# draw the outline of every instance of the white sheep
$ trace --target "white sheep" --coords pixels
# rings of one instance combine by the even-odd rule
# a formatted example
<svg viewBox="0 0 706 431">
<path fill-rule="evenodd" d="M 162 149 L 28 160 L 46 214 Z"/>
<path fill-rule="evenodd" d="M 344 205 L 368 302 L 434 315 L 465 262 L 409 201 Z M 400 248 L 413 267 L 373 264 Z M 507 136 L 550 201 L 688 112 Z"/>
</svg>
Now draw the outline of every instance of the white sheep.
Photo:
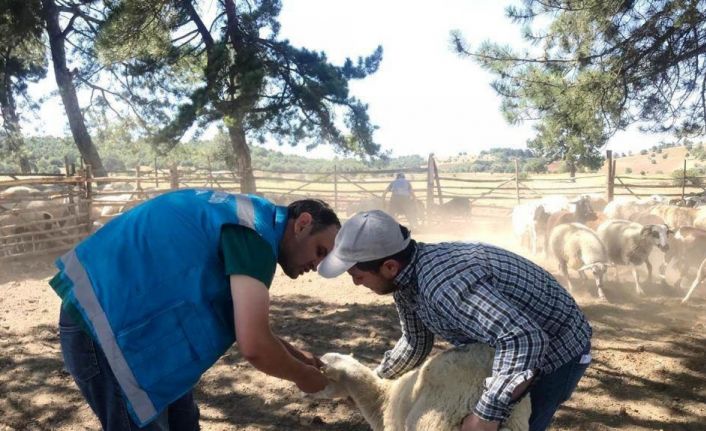
<svg viewBox="0 0 706 431">
<path fill-rule="evenodd" d="M 553 255 L 557 258 L 560 270 L 567 281 L 569 292 L 574 291 L 568 272 L 568 267 L 578 271 L 581 277 L 585 278 L 583 271 L 590 269 L 593 273 L 597 288 L 599 298 L 605 299 L 603 288 L 603 278 L 609 264 L 605 248 L 598 236 L 590 228 L 578 223 L 570 223 L 557 226 L 552 230 L 549 242 Z"/>
<path fill-rule="evenodd" d="M 597 230 L 598 235 L 605 247 L 611 262 L 618 265 L 630 265 L 635 282 L 636 293 L 641 296 L 644 292 L 640 285 L 636 267 L 645 264 L 648 271 L 648 283 L 651 279 L 652 269 L 649 257 L 654 245 L 664 252 L 668 249 L 668 234 L 671 232 L 666 224 L 652 224 L 644 225 L 626 220 L 609 220 L 600 225 Z"/>
<path fill-rule="evenodd" d="M 566 210 L 573 210 L 573 206 L 565 196 L 547 196 L 541 199 L 516 205 L 513 209 L 512 214 L 512 220 L 513 232 L 520 240 L 521 244 L 524 244 L 525 238 L 528 242 L 528 247 L 534 255 L 537 253 L 538 236 L 545 234 L 544 229 L 548 217 L 555 212 Z"/>
<path fill-rule="evenodd" d="M 371 427 L 375 431 L 404 431 L 411 430 L 458 431 L 465 416 L 469 414 L 479 399 L 484 389 L 484 380 L 492 374 L 494 349 L 485 345 L 474 344 L 448 350 L 426 360 L 422 366 L 407 373 L 395 380 L 385 380 L 378 377 L 373 371 L 350 356 L 334 353 L 327 353 L 320 358 L 325 363 L 324 372 L 329 381 L 327 388 L 316 394 L 316 398 L 342 398 L 351 397 Z M 515 404 L 509 417 L 501 426 L 500 430 L 513 431 L 528 430 L 531 407 L 529 396 L 525 396 L 522 400 Z"/>
</svg>

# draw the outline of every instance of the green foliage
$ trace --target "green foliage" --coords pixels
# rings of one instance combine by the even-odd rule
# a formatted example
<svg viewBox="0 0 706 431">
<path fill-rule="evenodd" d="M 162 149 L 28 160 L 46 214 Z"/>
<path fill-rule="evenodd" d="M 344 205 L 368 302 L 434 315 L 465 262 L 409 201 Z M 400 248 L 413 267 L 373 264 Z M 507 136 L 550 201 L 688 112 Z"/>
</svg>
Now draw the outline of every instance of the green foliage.
<svg viewBox="0 0 706 431">
<path fill-rule="evenodd" d="M 280 1 L 238 2 L 227 0 L 216 2 L 217 14 L 215 23 L 204 22 L 199 13 L 201 4 L 195 1 L 170 2 L 166 1 L 121 0 L 109 3 L 107 18 L 99 33 L 97 47 L 104 64 L 119 62 L 125 65 L 131 84 L 130 92 L 122 88 L 122 97 L 129 102 L 142 120 L 146 136 L 163 152 L 177 145 L 193 125 L 202 131 L 210 122 L 220 124 L 228 134 L 228 144 L 221 147 L 222 154 L 229 165 L 249 175 L 247 142 L 273 140 L 292 145 L 305 145 L 308 149 L 327 143 L 342 153 L 367 158 L 380 156 L 380 148 L 373 138 L 375 127 L 369 119 L 366 105 L 349 94 L 349 81 L 364 78 L 376 71 L 382 58 L 382 48 L 378 47 L 370 56 L 356 60 L 346 59 L 342 65 L 331 65 L 325 54 L 294 46 L 279 37 Z"/>
<path fill-rule="evenodd" d="M 222 147 L 228 136 L 218 135 L 209 140 L 193 140 L 181 143 L 165 156 L 155 152 L 153 147 L 144 139 L 132 139 L 125 135 L 122 128 L 118 124 L 105 128 L 104 133 L 98 135 L 96 141 L 98 150 L 104 155 L 103 159 L 106 169 L 113 173 L 123 171 L 133 172 L 138 165 L 153 167 L 156 158 L 158 168 L 165 169 L 175 163 L 181 166 L 207 169 L 210 165 L 213 170 L 225 170 L 232 169 L 223 157 Z M 403 156 L 384 160 L 365 161 L 358 158 L 340 158 L 332 160 L 308 158 L 296 155 L 290 155 L 256 146 L 252 150 L 253 169 L 307 173 L 330 172 L 336 167 L 339 172 L 348 171 L 376 169 L 396 169 L 417 168 L 425 166 L 426 159 L 418 155 Z M 36 173 L 64 173 L 64 156 L 68 157 L 70 163 L 80 164 L 80 155 L 71 138 L 39 137 L 27 138 L 26 148 L 32 171 Z M 16 161 L 3 159 L 0 162 L 0 172 L 14 173 L 18 171 Z"/>
<path fill-rule="evenodd" d="M 649 130 L 662 132 L 673 131 L 681 137 L 704 133 L 706 127 L 701 95 L 706 91 L 706 82 L 702 78 L 702 66 L 706 60 L 706 1 L 673 1 L 627 2 L 619 0 L 554 1 L 526 0 L 507 9 L 508 16 L 516 23 L 523 26 L 528 49 L 519 52 L 501 44 L 487 41 L 472 50 L 457 31 L 451 36 L 460 55 L 471 57 L 497 77 L 492 86 L 502 98 L 502 110 L 507 120 L 513 124 L 528 120 L 536 120 L 537 135 L 529 145 L 550 160 L 564 159 L 570 165 L 595 166 L 601 162 L 598 151 L 614 133 L 637 121 L 643 121 Z"/>
<path fill-rule="evenodd" d="M 693 185 L 698 187 L 702 187 L 706 183 L 705 178 L 703 178 L 706 174 L 706 170 L 703 168 L 690 168 L 686 170 L 686 176 L 683 170 L 681 169 L 674 170 L 671 175 L 673 180 L 673 185 L 681 187 L 684 183 L 684 178 L 686 178 L 686 186 Z"/>
</svg>

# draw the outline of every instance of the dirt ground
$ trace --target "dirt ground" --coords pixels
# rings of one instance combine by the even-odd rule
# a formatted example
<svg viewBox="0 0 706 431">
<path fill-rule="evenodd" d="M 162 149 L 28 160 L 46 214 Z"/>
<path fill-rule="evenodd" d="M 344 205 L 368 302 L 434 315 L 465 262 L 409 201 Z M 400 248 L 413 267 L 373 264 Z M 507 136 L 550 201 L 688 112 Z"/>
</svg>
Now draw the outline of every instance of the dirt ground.
<svg viewBox="0 0 706 431">
<path fill-rule="evenodd" d="M 577 289 L 575 296 L 594 327 L 593 351 L 594 361 L 573 397 L 558 413 L 552 430 L 706 430 L 706 288 L 702 288 L 687 305 L 680 304 L 681 293 L 655 283 L 646 286 L 647 297 L 636 298 L 632 284 L 619 285 L 612 279 L 605 290 L 610 302 L 596 301 L 591 281 Z M 57 326 L 59 301 L 46 283 L 54 272 L 50 258 L 27 263 L 2 264 L 0 268 L 0 430 L 99 430 L 98 424 L 62 365 Z M 311 273 L 293 281 L 279 273 L 273 284 L 272 320 L 275 331 L 295 344 L 320 354 L 330 351 L 352 353 L 367 365 L 374 366 L 400 335 L 395 308 L 390 297 L 380 297 L 354 285 L 345 277 L 330 281 Z M 204 430 L 337 430 L 356 431 L 369 429 L 361 415 L 345 401 L 332 402 L 315 400 L 302 396 L 293 384 L 265 376 L 251 368 L 233 347 L 204 377 L 196 389 Z M 415 236 L 423 241 L 482 240 L 514 249 L 514 241 L 507 237 L 509 225 L 475 221 L 468 226 L 451 226 L 450 233 L 440 234 L 436 228 Z M 627 272 L 621 275 L 624 281 L 629 279 Z M 553 271 L 553 263 L 546 266 Z"/>
</svg>

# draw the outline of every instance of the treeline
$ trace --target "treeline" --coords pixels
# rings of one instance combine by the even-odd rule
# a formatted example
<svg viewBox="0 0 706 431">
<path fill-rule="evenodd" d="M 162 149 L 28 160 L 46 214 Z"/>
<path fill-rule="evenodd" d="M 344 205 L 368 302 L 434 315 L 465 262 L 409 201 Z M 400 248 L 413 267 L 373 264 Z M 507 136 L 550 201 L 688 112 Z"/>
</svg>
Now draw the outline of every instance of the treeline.
<svg viewBox="0 0 706 431">
<path fill-rule="evenodd" d="M 520 172 L 525 173 L 546 173 L 549 162 L 546 158 L 538 157 L 530 150 L 526 149 L 500 148 L 493 148 L 488 150 L 482 150 L 476 159 L 464 161 L 465 153 L 461 153 L 457 158 L 451 160 L 451 163 L 441 169 L 450 172 L 474 172 L 497 173 L 515 173 L 515 160 L 517 158 Z"/>
<path fill-rule="evenodd" d="M 235 170 L 235 162 L 226 148 L 228 138 L 218 134 L 211 140 L 192 140 L 178 145 L 166 155 L 158 155 L 151 146 L 145 142 L 125 140 L 120 142 L 106 139 L 95 143 L 102 156 L 106 171 L 114 173 L 134 170 L 137 165 L 154 167 L 155 163 L 159 169 L 166 169 L 174 164 L 189 168 L 220 170 Z M 380 158 L 368 161 L 355 158 L 318 159 L 289 154 L 254 145 L 251 150 L 253 168 L 257 170 L 290 171 L 306 173 L 329 172 L 336 168 L 341 171 L 350 171 L 372 169 L 396 169 L 417 168 L 425 166 L 426 159 L 418 155 L 396 157 Z M 70 163 L 80 165 L 80 155 L 71 137 L 60 138 L 47 136 L 26 138 L 26 156 L 33 173 L 64 173 L 65 159 Z M 0 160 L 0 173 L 19 173 L 19 168 L 16 161 L 9 159 Z"/>
</svg>

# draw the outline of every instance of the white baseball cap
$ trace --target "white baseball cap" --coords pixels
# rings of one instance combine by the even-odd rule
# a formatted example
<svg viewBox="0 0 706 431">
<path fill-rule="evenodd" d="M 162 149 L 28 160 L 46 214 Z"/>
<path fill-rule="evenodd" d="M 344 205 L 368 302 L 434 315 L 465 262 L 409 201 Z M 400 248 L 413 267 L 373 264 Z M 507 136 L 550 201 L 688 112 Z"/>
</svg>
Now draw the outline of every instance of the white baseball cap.
<svg viewBox="0 0 706 431">
<path fill-rule="evenodd" d="M 380 210 L 374 210 L 358 213 L 344 223 L 336 236 L 334 248 L 318 267 L 318 273 L 325 278 L 334 278 L 345 272 L 357 263 L 371 261 L 384 258 L 395 254 L 405 249 L 410 242 L 411 236 L 404 238 L 398 222 L 388 214 Z"/>
</svg>

